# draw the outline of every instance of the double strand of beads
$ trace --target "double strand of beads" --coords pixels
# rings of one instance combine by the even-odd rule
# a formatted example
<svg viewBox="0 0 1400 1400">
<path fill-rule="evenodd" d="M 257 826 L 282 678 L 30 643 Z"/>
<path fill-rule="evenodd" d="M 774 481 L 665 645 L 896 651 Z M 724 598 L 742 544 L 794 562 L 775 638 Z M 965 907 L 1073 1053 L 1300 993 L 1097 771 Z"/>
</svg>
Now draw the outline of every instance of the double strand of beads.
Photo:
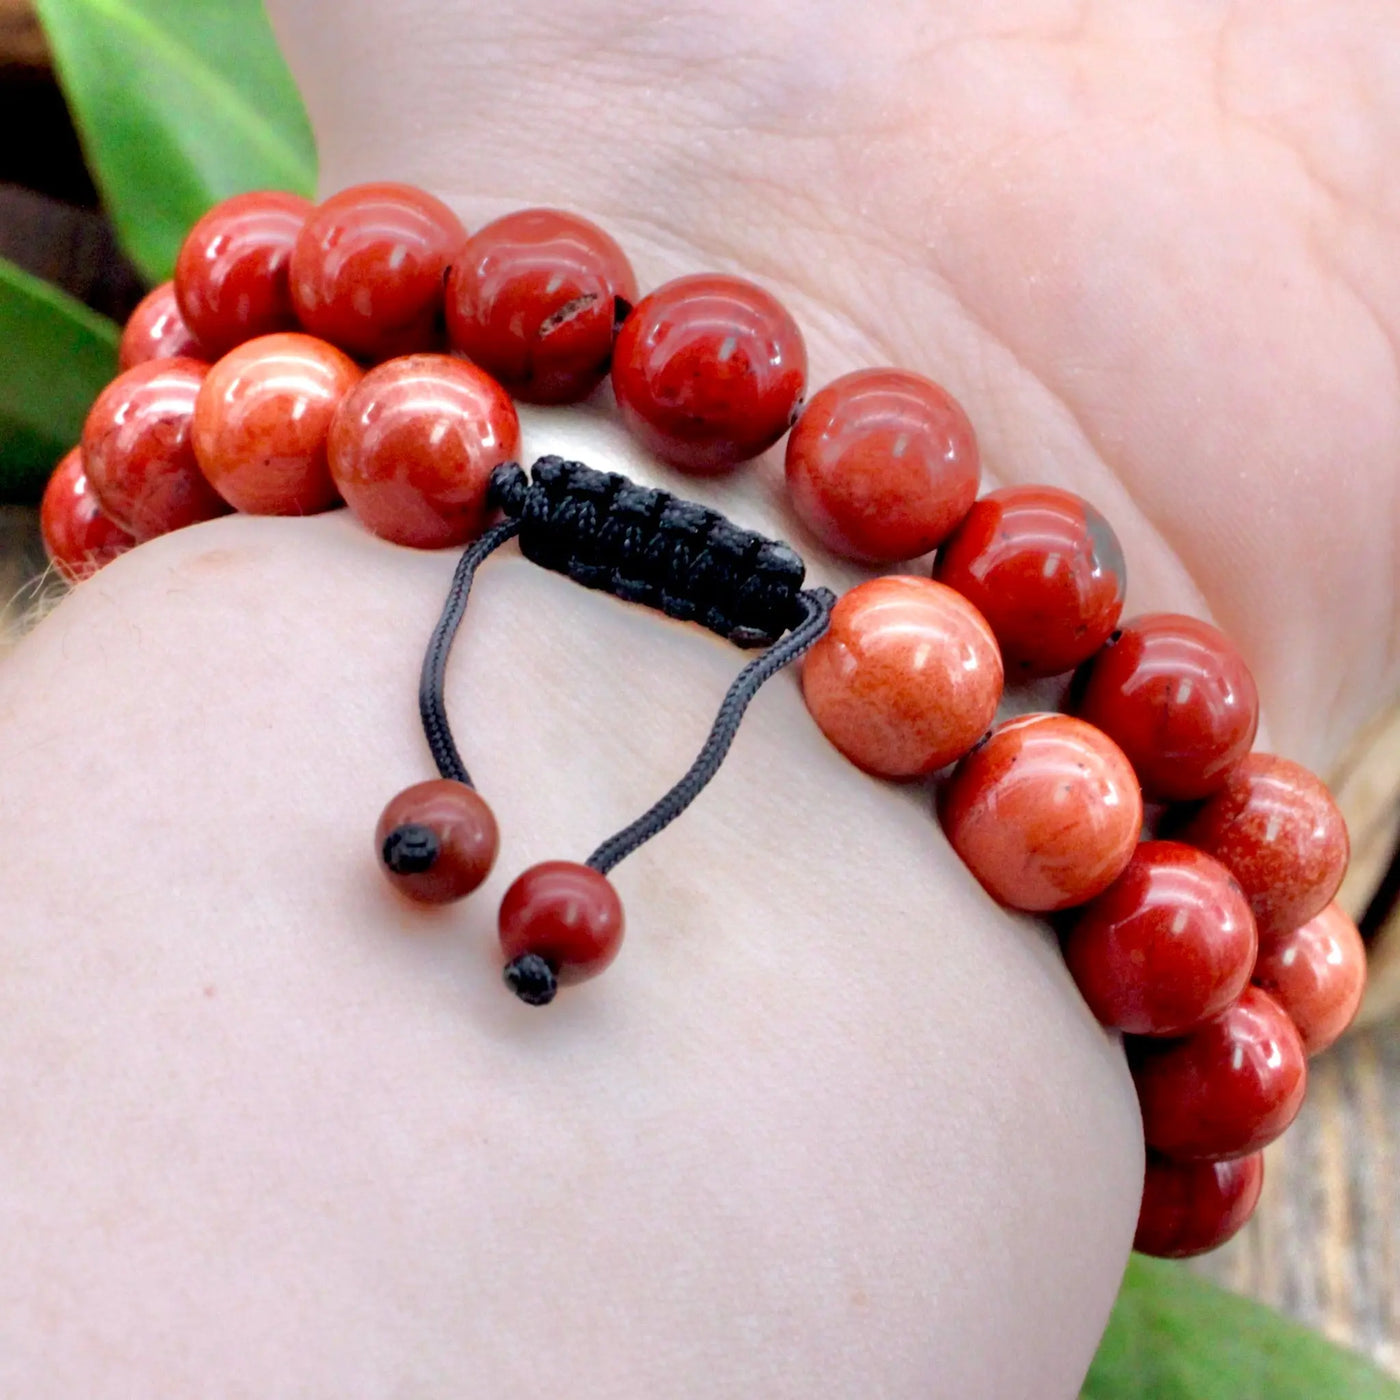
<svg viewBox="0 0 1400 1400">
<path fill-rule="evenodd" d="M 1126 1036 L 1150 1154 L 1136 1244 L 1153 1254 L 1192 1254 L 1226 1240 L 1253 1211 L 1262 1179 L 1261 1148 L 1292 1121 L 1306 1085 L 1306 1060 L 1341 1034 L 1361 999 L 1366 959 L 1356 927 L 1332 901 L 1348 859 L 1346 826 L 1321 781 L 1287 758 L 1253 751 L 1259 697 L 1244 658 L 1216 627 L 1176 613 L 1121 619 L 1127 583 L 1123 554 L 1109 522 L 1078 495 L 1047 485 L 1010 486 L 979 498 L 977 437 L 961 406 L 935 382 L 894 366 L 856 370 L 804 400 L 807 359 L 799 327 L 770 292 L 740 277 L 684 276 L 641 297 L 623 250 L 592 222 L 554 209 L 522 210 L 468 234 L 444 204 L 406 185 L 381 184 L 341 191 L 318 207 L 275 193 L 242 195 L 210 211 L 189 236 L 172 284 L 155 289 L 133 315 L 121 342 L 122 372 L 92 408 L 79 454 L 65 457 L 44 499 L 43 532 L 57 566 L 77 579 L 140 540 L 231 510 L 296 514 L 345 502 L 373 532 L 408 546 L 493 545 L 491 483 L 520 447 L 514 400 L 570 403 L 609 379 L 622 421 L 654 454 L 682 474 L 720 474 L 786 440 L 785 471 L 792 507 L 807 531 L 837 555 L 899 572 L 852 587 L 804 661 L 802 686 L 811 715 L 833 745 L 871 775 L 895 781 L 935 780 L 938 817 L 953 848 L 998 903 L 1061 920 L 1067 965 L 1093 1014 Z M 411 899 L 457 899 L 481 885 L 497 857 L 496 821 L 462 771 L 403 791 L 381 816 L 375 847 L 388 877 Z M 500 906 L 502 959 L 511 968 L 531 959 L 564 982 L 597 973 L 618 953 L 622 904 L 605 873 L 573 862 L 548 862 L 518 877 Z M 1004 683 L 1072 673 L 1070 714 L 1035 713 L 995 722 Z M 937 551 L 932 571 L 909 572 L 907 561 Z M 1143 840 L 1144 799 L 1160 810 Z"/>
</svg>

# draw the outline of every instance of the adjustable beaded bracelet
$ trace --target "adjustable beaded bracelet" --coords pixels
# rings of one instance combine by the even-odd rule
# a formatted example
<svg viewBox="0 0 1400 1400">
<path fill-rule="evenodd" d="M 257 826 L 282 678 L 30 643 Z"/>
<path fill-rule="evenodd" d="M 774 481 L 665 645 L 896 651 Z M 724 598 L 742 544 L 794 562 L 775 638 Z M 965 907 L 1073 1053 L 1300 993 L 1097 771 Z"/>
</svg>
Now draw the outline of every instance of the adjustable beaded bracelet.
<svg viewBox="0 0 1400 1400">
<path fill-rule="evenodd" d="M 497 827 L 455 747 L 442 697 L 444 667 L 478 567 L 511 538 L 540 566 L 763 650 L 737 677 L 691 770 L 647 812 L 580 863 L 544 862 L 509 886 L 498 917 L 506 981 L 527 1003 L 603 970 L 620 947 L 624 912 L 607 872 L 684 810 L 719 768 L 746 706 L 766 679 L 800 656 L 806 705 L 828 740 L 868 773 L 893 780 L 935 779 L 938 816 L 953 848 L 998 903 L 1057 919 L 1070 972 L 1100 1022 L 1125 1034 L 1150 1153 L 1136 1247 L 1178 1257 L 1221 1244 L 1251 1215 L 1262 1185 L 1262 1147 L 1288 1127 L 1303 1099 L 1307 1059 L 1339 1036 L 1360 1003 L 1366 961 L 1358 930 L 1332 900 L 1348 859 L 1347 829 L 1325 786 L 1293 761 L 1251 751 L 1259 712 L 1254 682 L 1238 651 L 1214 626 L 1159 613 L 1122 622 L 1125 564 L 1112 527 L 1077 495 L 1045 485 L 1006 488 L 979 498 L 975 433 L 957 402 L 929 379 L 895 368 L 848 373 L 802 404 L 807 360 L 799 328 L 768 292 L 736 276 L 683 276 L 642 299 L 623 251 L 588 220 L 553 210 L 523 210 L 468 235 L 445 204 L 405 185 L 347 189 L 317 206 L 284 194 L 238 195 L 205 215 L 182 246 L 174 282 L 155 289 L 130 318 L 121 343 L 122 372 L 95 402 L 78 448 L 58 466 L 42 505 L 42 527 L 55 566 L 77 580 L 136 542 L 229 511 L 302 514 L 344 502 L 374 534 L 415 548 L 466 545 L 423 666 L 419 709 L 440 777 L 405 789 L 381 814 L 374 843 L 384 873 L 406 897 L 438 903 L 470 894 L 493 868 Z M 835 554 L 893 566 L 937 550 L 933 573 L 873 577 L 842 596 L 803 587 L 805 564 L 792 550 L 675 495 L 551 457 L 522 472 L 514 402 L 565 403 L 587 396 L 607 377 L 626 426 L 664 463 L 692 476 L 726 472 L 787 437 L 786 474 L 796 515 Z M 1073 672 L 1068 714 L 1034 713 L 994 723 L 1004 683 Z M 1144 833 L 1144 800 L 1161 806 Z"/>
</svg>

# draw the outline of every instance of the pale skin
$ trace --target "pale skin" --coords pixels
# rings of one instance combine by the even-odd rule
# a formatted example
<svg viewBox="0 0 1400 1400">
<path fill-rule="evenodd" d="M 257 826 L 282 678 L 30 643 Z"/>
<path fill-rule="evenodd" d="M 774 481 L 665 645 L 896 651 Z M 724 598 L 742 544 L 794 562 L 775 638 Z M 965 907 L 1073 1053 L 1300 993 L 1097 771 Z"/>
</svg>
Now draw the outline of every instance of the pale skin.
<svg viewBox="0 0 1400 1400">
<path fill-rule="evenodd" d="M 790 676 L 757 702 L 722 776 L 687 817 L 616 872 L 631 929 L 615 968 L 541 1012 L 518 1006 L 498 984 L 492 911 L 509 878 L 537 858 L 580 856 L 649 803 L 685 767 L 739 658 L 727 645 L 502 557 L 484 572 L 448 681 L 460 740 L 504 831 L 499 869 L 478 898 L 440 918 L 410 911 L 378 880 L 368 838 L 385 799 L 432 770 L 415 723 L 415 669 L 454 560 L 375 542 L 343 514 L 302 521 L 229 519 L 145 545 L 84 586 L 0 668 L 0 1122 L 0 1392 L 31 1397 L 216 1396 L 845 1400 L 1066 1400 L 1078 1393 L 1132 1240 L 1141 1172 L 1140 1123 L 1120 1048 L 1091 1022 L 1042 927 L 994 909 L 940 838 L 923 789 L 896 789 L 856 774 L 814 731 Z M 269 6 L 314 117 L 326 191 L 367 178 L 402 178 L 438 191 L 473 227 L 505 209 L 544 202 L 592 214 L 629 248 L 643 283 L 718 266 L 766 280 L 805 325 L 816 383 L 866 363 L 900 364 L 939 378 L 968 406 L 992 482 L 1049 481 L 1082 491 L 1116 524 L 1131 564 L 1130 612 L 1173 607 L 1215 618 L 1238 639 L 1261 683 L 1270 746 L 1322 769 L 1400 685 L 1400 392 L 1399 15 L 1376 4 L 706 4 L 283 0 Z M 605 406 L 526 416 L 526 455 L 555 449 L 683 487 L 624 443 Z M 747 524 L 796 538 L 822 578 L 849 579 L 795 530 L 774 458 L 699 493 Z"/>
</svg>

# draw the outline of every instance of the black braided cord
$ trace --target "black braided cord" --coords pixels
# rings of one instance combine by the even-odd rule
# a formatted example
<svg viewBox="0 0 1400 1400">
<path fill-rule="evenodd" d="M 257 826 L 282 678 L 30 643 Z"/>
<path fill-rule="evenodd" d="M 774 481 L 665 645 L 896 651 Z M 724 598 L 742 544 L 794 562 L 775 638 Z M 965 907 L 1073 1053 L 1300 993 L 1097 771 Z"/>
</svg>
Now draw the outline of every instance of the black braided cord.
<svg viewBox="0 0 1400 1400">
<path fill-rule="evenodd" d="M 419 697 L 420 716 L 426 740 L 441 777 L 472 786 L 472 781 L 454 741 L 446 712 L 444 694 L 445 672 L 450 650 L 463 617 L 476 570 L 489 555 L 516 535 L 520 528 L 518 520 L 507 520 L 492 527 L 464 551 L 458 562 L 444 606 L 430 639 L 420 674 Z"/>
<path fill-rule="evenodd" d="M 749 663 L 731 685 L 722 702 L 707 739 L 687 773 L 641 817 L 600 845 L 587 859 L 586 864 L 604 875 L 683 813 L 716 774 L 730 748 L 749 703 L 767 680 L 809 650 L 828 628 L 836 596 L 826 588 L 814 588 L 798 595 L 807 616 L 789 634 Z"/>
<path fill-rule="evenodd" d="M 477 569 L 492 552 L 518 535 L 525 557 L 586 585 L 703 625 L 742 646 L 768 645 L 740 672 L 726 693 L 706 741 L 686 774 L 642 816 L 599 846 L 585 863 L 603 875 L 681 815 L 714 777 L 729 750 L 749 704 L 766 681 L 804 654 L 827 630 L 836 597 L 827 588 L 801 589 L 806 566 L 789 546 L 737 527 L 715 511 L 578 463 L 543 457 L 534 465 L 534 482 L 514 463 L 493 472 L 490 500 L 507 516 L 463 552 L 423 660 L 418 702 L 425 736 L 441 777 L 472 785 L 452 735 L 444 701 L 445 670 Z"/>
</svg>

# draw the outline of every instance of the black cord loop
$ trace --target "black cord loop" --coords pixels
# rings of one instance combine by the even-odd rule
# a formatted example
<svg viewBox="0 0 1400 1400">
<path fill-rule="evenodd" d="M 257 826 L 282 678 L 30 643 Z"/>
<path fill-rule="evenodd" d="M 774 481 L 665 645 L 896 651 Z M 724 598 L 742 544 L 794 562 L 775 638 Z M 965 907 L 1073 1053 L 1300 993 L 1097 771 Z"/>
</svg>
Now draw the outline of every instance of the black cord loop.
<svg viewBox="0 0 1400 1400">
<path fill-rule="evenodd" d="M 743 646 L 768 645 L 738 675 L 726 693 L 704 745 L 685 775 L 642 816 L 607 840 L 585 862 L 603 875 L 682 814 L 718 772 L 750 703 L 767 680 L 806 652 L 828 628 L 836 597 L 828 588 L 801 589 L 806 565 L 790 546 L 742 529 L 708 508 L 576 463 L 549 456 L 535 463 L 532 482 L 515 463 L 494 470 L 489 499 L 507 515 L 463 552 L 423 660 L 418 702 L 425 736 L 441 777 L 472 785 L 453 738 L 445 709 L 444 680 L 450 650 L 462 620 L 477 568 L 496 549 L 518 535 L 525 557 L 584 584 L 701 624 Z"/>
</svg>

